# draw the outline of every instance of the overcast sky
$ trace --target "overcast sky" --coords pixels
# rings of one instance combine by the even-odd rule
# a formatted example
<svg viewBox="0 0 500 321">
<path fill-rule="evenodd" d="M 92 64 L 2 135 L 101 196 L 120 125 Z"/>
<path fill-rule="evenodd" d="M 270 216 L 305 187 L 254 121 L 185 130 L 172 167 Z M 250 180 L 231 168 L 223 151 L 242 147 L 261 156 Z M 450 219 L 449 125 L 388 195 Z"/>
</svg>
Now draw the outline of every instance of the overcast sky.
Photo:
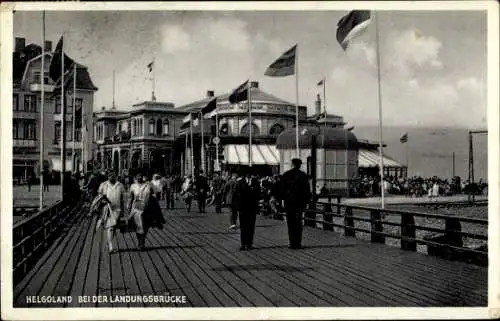
<svg viewBox="0 0 500 321">
<path fill-rule="evenodd" d="M 378 124 L 375 41 L 376 31 L 374 22 L 344 53 L 335 39 L 336 22 L 348 11 L 284 12 L 130 12 L 46 12 L 46 38 L 55 44 L 64 30 L 65 36 L 65 49 L 67 54 L 88 67 L 93 82 L 99 89 L 95 96 L 95 108 L 110 106 L 112 99 L 112 73 L 116 69 L 116 101 L 119 109 L 151 98 L 151 83 L 146 65 L 156 56 L 156 100 L 173 102 L 177 106 L 205 97 L 206 90 L 215 90 L 216 94 L 226 93 L 248 78 L 259 82 L 262 89 L 295 104 L 295 77 L 271 78 L 263 76 L 266 68 L 283 52 L 298 42 L 299 68 L 299 101 L 313 109 L 316 94 L 323 91 L 315 85 L 326 76 L 327 112 L 343 115 L 349 124 L 357 125 Z M 385 125 L 434 125 L 480 127 L 486 127 L 486 12 L 418 11 L 379 12 L 379 23 L 382 89 L 383 119 Z M 14 37 L 27 37 L 27 42 L 41 43 L 41 13 L 17 11 L 14 16 Z"/>
</svg>

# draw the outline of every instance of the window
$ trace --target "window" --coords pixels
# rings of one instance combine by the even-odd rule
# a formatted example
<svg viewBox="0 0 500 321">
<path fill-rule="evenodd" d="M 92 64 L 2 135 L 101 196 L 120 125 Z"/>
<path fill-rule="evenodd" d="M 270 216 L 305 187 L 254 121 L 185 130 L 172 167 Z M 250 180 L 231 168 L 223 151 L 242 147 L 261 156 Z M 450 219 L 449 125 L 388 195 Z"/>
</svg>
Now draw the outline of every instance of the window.
<svg viewBox="0 0 500 321">
<path fill-rule="evenodd" d="M 229 133 L 229 129 L 228 124 L 222 124 L 219 129 L 220 135 L 228 135 Z"/>
<path fill-rule="evenodd" d="M 13 109 L 14 111 L 18 111 L 19 109 L 19 96 L 18 94 L 14 94 L 13 97 Z"/>
<path fill-rule="evenodd" d="M 36 96 L 34 95 L 25 95 L 24 98 L 24 111 L 27 112 L 36 112 Z"/>
<path fill-rule="evenodd" d="M 33 75 L 34 75 L 34 83 L 39 84 L 41 83 L 41 79 L 40 75 L 41 75 L 40 71 L 35 71 Z M 44 84 L 49 84 L 49 74 L 48 72 L 44 72 Z"/>
<path fill-rule="evenodd" d="M 24 127 L 24 139 L 32 140 L 36 139 L 36 126 L 35 122 L 31 122 L 31 121 L 29 122 L 25 122 Z"/>
<path fill-rule="evenodd" d="M 165 135 L 169 135 L 169 120 L 165 118 L 163 122 L 163 134 Z"/>
<path fill-rule="evenodd" d="M 163 127 L 163 123 L 161 119 L 158 119 L 156 123 L 156 131 L 157 135 L 161 136 L 162 135 Z"/>
<path fill-rule="evenodd" d="M 54 142 L 59 142 L 61 134 L 61 124 L 60 122 L 56 122 L 54 128 Z"/>
<path fill-rule="evenodd" d="M 155 133 L 155 121 L 154 119 L 150 119 L 149 122 L 149 133 L 150 135 L 154 135 Z"/>
<path fill-rule="evenodd" d="M 60 114 L 61 112 L 61 98 L 60 96 L 56 96 L 55 99 L 55 109 L 54 113 L 56 114 Z"/>
<path fill-rule="evenodd" d="M 270 134 L 272 136 L 278 136 L 285 128 L 280 124 L 276 124 L 271 127 L 269 135 Z"/>
<path fill-rule="evenodd" d="M 75 128 L 76 128 L 80 129 L 82 126 L 83 111 L 82 106 L 82 99 L 78 98 L 76 98 L 75 101 Z"/>
<path fill-rule="evenodd" d="M 19 138 L 19 122 L 17 120 L 13 120 L 13 130 L 12 135 L 14 140 L 15 139 Z"/>
<path fill-rule="evenodd" d="M 242 136 L 249 136 L 249 128 L 248 123 L 244 125 L 243 125 L 240 132 Z M 253 123 L 252 124 L 252 136 L 256 136 L 259 135 L 259 129 L 257 125 Z"/>
</svg>

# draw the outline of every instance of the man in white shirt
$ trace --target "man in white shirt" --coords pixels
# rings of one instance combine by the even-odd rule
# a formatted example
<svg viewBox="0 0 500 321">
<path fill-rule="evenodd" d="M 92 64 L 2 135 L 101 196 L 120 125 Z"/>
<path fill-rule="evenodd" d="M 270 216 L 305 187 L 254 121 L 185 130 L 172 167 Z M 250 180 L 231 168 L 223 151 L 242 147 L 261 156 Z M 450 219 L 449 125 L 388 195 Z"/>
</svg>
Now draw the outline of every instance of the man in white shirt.
<svg viewBox="0 0 500 321">
<path fill-rule="evenodd" d="M 107 175 L 109 179 L 99 185 L 98 194 L 105 196 L 109 205 L 103 208 L 103 218 L 102 223 L 106 231 L 108 245 L 110 253 L 116 252 L 113 247 L 113 239 L 115 235 L 116 229 L 115 229 L 119 218 L 124 211 L 124 192 L 125 192 L 123 184 L 117 181 L 116 173 L 109 171 Z"/>
</svg>

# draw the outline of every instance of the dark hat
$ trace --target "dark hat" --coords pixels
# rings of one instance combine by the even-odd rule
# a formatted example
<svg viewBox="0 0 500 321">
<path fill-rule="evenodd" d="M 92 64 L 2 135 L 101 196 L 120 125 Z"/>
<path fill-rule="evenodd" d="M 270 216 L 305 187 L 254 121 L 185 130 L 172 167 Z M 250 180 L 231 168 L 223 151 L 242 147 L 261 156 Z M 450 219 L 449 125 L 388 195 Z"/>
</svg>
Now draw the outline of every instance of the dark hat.
<svg viewBox="0 0 500 321">
<path fill-rule="evenodd" d="M 298 158 L 293 158 L 291 161 L 294 166 L 301 166 L 302 162 L 302 160 Z"/>
</svg>

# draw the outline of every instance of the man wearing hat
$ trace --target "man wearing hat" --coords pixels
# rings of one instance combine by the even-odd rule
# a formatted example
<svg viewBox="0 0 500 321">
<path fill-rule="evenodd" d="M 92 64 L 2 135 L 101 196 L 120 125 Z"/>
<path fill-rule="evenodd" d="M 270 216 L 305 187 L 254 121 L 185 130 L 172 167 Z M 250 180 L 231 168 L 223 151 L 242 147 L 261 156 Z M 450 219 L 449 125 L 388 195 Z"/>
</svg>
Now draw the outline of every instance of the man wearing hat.
<svg viewBox="0 0 500 321">
<path fill-rule="evenodd" d="M 280 193 L 283 197 L 286 213 L 290 247 L 292 249 L 298 249 L 302 248 L 302 214 L 306 207 L 310 199 L 311 195 L 307 174 L 300 170 L 302 162 L 300 159 L 295 158 L 291 160 L 293 168 L 284 173 L 282 177 L 281 185 L 283 189 L 282 193 Z"/>
</svg>

